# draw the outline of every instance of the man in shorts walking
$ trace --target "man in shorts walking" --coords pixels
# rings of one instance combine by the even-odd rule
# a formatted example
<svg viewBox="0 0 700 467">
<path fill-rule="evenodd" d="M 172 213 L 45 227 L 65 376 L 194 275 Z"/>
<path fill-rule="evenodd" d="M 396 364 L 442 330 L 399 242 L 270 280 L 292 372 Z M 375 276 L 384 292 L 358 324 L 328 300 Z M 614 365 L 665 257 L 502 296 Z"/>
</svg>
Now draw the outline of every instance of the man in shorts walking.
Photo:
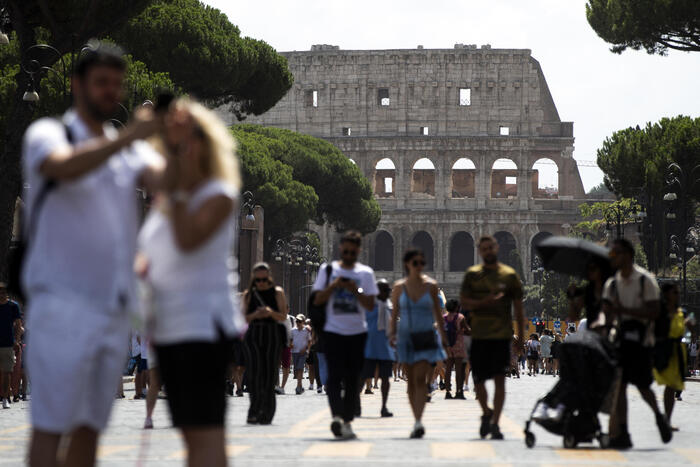
<svg viewBox="0 0 700 467">
<path fill-rule="evenodd" d="M 21 315 L 19 305 L 9 299 L 5 283 L 0 283 L 0 397 L 3 409 L 10 409 L 11 388 L 10 388 L 13 370 L 15 366 L 15 355 L 16 337 L 20 335 L 23 331 L 21 324 Z"/>
<path fill-rule="evenodd" d="M 482 409 L 480 435 L 483 439 L 488 435 L 494 440 L 504 439 L 498 425 L 505 399 L 505 377 L 510 368 L 510 352 L 513 336 L 511 308 L 514 308 L 518 331 L 516 338 L 521 343 L 524 332 L 524 317 L 522 301 L 523 291 L 521 282 L 516 272 L 510 267 L 498 262 L 498 244 L 494 237 L 485 236 L 479 239 L 478 252 L 484 263 L 470 268 L 465 273 L 461 291 L 462 306 L 471 311 L 471 321 L 472 341 L 470 358 L 477 399 Z M 495 391 L 492 410 L 488 405 L 488 396 L 485 386 L 485 380 L 494 379 Z"/>
<path fill-rule="evenodd" d="M 294 367 L 294 376 L 297 381 L 296 395 L 300 395 L 304 392 L 303 385 L 303 377 L 307 356 L 311 342 L 311 334 L 305 325 L 305 317 L 302 313 L 296 316 L 296 327 L 292 331 L 292 359 Z"/>
<path fill-rule="evenodd" d="M 655 396 L 650 387 L 653 381 L 653 358 L 654 336 L 651 324 L 660 312 L 660 291 L 656 281 L 652 274 L 634 263 L 634 246 L 625 239 L 616 239 L 610 251 L 611 264 L 618 272 L 606 282 L 603 290 L 604 310 L 609 319 L 617 317 L 620 323 L 620 346 L 618 358 L 622 373 L 622 380 L 619 386 L 610 419 L 610 447 L 616 449 L 630 449 L 632 444 L 627 425 L 627 402 L 626 391 L 628 383 L 637 386 L 642 398 L 654 412 L 658 428 L 663 442 L 668 443 L 672 438 L 672 430 L 667 418 L 660 410 Z"/>
<path fill-rule="evenodd" d="M 24 134 L 23 155 L 25 179 L 30 187 L 26 195 L 27 219 L 35 219 L 22 273 L 22 282 L 28 297 L 27 322 L 27 368 L 32 386 L 31 420 L 33 428 L 29 457 L 30 466 L 52 466 L 57 464 L 57 453 L 63 436 L 68 440 L 64 465 L 79 466 L 94 465 L 99 432 L 106 426 L 124 363 L 124 347 L 128 334 L 128 311 L 136 306 L 135 281 L 133 268 L 140 214 L 135 198 L 136 187 L 156 188 L 163 172 L 164 160 L 144 140 L 160 130 L 163 120 L 148 109 L 139 109 L 125 128 L 117 130 L 108 122 L 118 110 L 122 97 L 126 68 L 123 52 L 114 45 L 91 41 L 79 56 L 71 82 L 75 105 L 60 118 L 44 118 L 33 123 Z"/>
</svg>

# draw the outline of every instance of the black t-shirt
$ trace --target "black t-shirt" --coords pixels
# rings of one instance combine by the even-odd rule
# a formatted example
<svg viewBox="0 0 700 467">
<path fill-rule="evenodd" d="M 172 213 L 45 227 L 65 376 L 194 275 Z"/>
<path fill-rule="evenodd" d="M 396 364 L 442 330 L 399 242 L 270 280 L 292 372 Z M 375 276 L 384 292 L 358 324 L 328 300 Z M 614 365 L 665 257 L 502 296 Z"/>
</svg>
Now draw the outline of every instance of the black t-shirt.
<svg viewBox="0 0 700 467">
<path fill-rule="evenodd" d="M 14 344 L 14 329 L 13 325 L 16 319 L 21 319 L 21 315 L 19 305 L 11 300 L 6 303 L 0 305 L 0 347 L 12 347 Z"/>
<path fill-rule="evenodd" d="M 246 314 L 251 314 L 255 312 L 257 308 L 267 306 L 276 311 L 279 311 L 276 298 L 276 289 L 272 287 L 264 291 L 256 290 L 251 290 L 250 295 L 250 299 Z M 270 322 L 275 322 L 275 320 L 271 318 L 266 318 L 259 321 Z"/>
</svg>

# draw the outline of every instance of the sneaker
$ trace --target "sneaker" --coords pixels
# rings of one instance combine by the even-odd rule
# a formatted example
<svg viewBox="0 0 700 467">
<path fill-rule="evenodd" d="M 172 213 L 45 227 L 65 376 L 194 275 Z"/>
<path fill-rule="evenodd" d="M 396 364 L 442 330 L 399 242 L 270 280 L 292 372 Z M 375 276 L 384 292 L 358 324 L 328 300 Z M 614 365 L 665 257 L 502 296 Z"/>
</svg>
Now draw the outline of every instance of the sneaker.
<svg viewBox="0 0 700 467">
<path fill-rule="evenodd" d="M 279 395 L 281 395 L 285 394 L 285 393 L 284 389 L 278 386 L 276 388 L 275 386 L 274 392 Z"/>
<path fill-rule="evenodd" d="M 356 439 L 357 437 L 355 433 L 353 431 L 350 423 L 343 423 L 342 427 L 341 428 L 341 438 L 344 440 Z"/>
<path fill-rule="evenodd" d="M 334 417 L 330 426 L 331 431 L 336 438 L 340 438 L 342 435 L 342 419 L 339 417 Z"/>
<path fill-rule="evenodd" d="M 609 443 L 608 448 L 612 449 L 623 450 L 629 449 L 633 447 L 629 433 L 624 433 L 616 437 L 611 438 Z"/>
<path fill-rule="evenodd" d="M 310 384 L 308 388 L 308 390 L 313 391 L 314 389 L 314 385 L 312 384 Z"/>
<path fill-rule="evenodd" d="M 393 413 L 392 413 L 385 407 L 384 406 L 381 410 L 381 414 L 380 412 L 381 417 L 387 418 L 388 417 L 393 417 Z"/>
<path fill-rule="evenodd" d="M 10 403 L 8 399 L 3 399 L 2 405 L 3 409 L 10 409 Z"/>
<path fill-rule="evenodd" d="M 445 399 L 448 400 L 449 400 L 453 399 L 452 395 L 450 391 L 446 391 L 445 395 Z"/>
<path fill-rule="evenodd" d="M 423 437 L 425 433 L 425 429 L 421 422 L 420 421 L 416 421 L 414 425 L 414 427 L 411 433 L 410 434 L 410 438 L 413 439 L 419 439 Z"/>
<path fill-rule="evenodd" d="M 299 395 L 303 393 L 304 391 L 303 387 L 297 387 L 296 390 L 296 394 Z"/>
<path fill-rule="evenodd" d="M 372 390 L 368 388 L 366 390 L 365 388 L 364 394 L 369 395 L 370 395 L 374 394 Z"/>
<path fill-rule="evenodd" d="M 469 386 L 467 385 L 466 384 L 463 388 L 463 392 L 469 392 Z"/>
<path fill-rule="evenodd" d="M 548 411 L 550 407 L 544 402 L 540 402 L 536 407 L 534 412 L 531 418 L 536 421 L 540 421 L 545 420 L 550 418 Z"/>
<path fill-rule="evenodd" d="M 323 392 L 323 389 L 320 385 L 317 389 L 317 393 L 320 394 Z"/>
<path fill-rule="evenodd" d="M 146 417 L 144 424 L 144 429 L 153 429 L 154 427 L 153 422 L 151 417 Z"/>
<path fill-rule="evenodd" d="M 656 415 L 656 421 L 663 443 L 667 443 L 671 441 L 672 437 L 672 432 L 671 427 L 665 415 L 660 413 Z"/>
<path fill-rule="evenodd" d="M 20 399 L 19 395 L 14 395 L 12 402 L 15 403 L 19 402 L 20 400 Z"/>
<path fill-rule="evenodd" d="M 489 430 L 491 439 L 494 440 L 503 440 L 504 438 L 503 434 L 500 431 L 498 424 L 491 424 Z"/>
<path fill-rule="evenodd" d="M 21 400 L 23 401 L 27 401 L 27 396 L 26 394 L 22 394 L 21 396 Z"/>
<path fill-rule="evenodd" d="M 457 392 L 454 398 L 455 399 L 462 400 L 466 400 L 466 399 L 463 392 Z"/>
</svg>

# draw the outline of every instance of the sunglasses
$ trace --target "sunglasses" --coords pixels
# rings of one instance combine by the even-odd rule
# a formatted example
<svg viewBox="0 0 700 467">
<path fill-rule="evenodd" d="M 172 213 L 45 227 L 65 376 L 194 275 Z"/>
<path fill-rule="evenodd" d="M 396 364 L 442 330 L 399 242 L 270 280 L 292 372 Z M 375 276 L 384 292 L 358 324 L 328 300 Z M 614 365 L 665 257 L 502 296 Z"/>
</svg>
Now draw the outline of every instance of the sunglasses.
<svg viewBox="0 0 700 467">
<path fill-rule="evenodd" d="M 411 263 L 413 267 L 425 266 L 426 265 L 426 261 L 422 260 L 415 260 Z"/>
<path fill-rule="evenodd" d="M 342 256 L 346 256 L 357 257 L 358 253 L 356 250 L 343 250 L 342 252 Z"/>
<path fill-rule="evenodd" d="M 256 283 L 269 283 L 269 279 L 267 278 L 255 278 L 254 281 Z"/>
</svg>

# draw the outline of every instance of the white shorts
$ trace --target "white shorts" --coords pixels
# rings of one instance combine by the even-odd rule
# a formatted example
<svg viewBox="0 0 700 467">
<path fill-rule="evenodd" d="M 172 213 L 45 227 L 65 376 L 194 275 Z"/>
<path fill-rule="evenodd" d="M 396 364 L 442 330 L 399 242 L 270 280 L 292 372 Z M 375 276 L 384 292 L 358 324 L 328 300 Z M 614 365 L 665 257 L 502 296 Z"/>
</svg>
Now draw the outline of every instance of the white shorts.
<svg viewBox="0 0 700 467">
<path fill-rule="evenodd" d="M 27 354 L 26 365 L 32 389 L 31 419 L 34 428 L 51 433 L 66 433 L 84 425 L 100 432 L 106 427 L 124 365 L 128 347 L 128 321 L 125 313 L 108 313 L 78 305 L 73 301 L 51 296 L 41 295 L 32 299 L 27 311 Z"/>
</svg>

